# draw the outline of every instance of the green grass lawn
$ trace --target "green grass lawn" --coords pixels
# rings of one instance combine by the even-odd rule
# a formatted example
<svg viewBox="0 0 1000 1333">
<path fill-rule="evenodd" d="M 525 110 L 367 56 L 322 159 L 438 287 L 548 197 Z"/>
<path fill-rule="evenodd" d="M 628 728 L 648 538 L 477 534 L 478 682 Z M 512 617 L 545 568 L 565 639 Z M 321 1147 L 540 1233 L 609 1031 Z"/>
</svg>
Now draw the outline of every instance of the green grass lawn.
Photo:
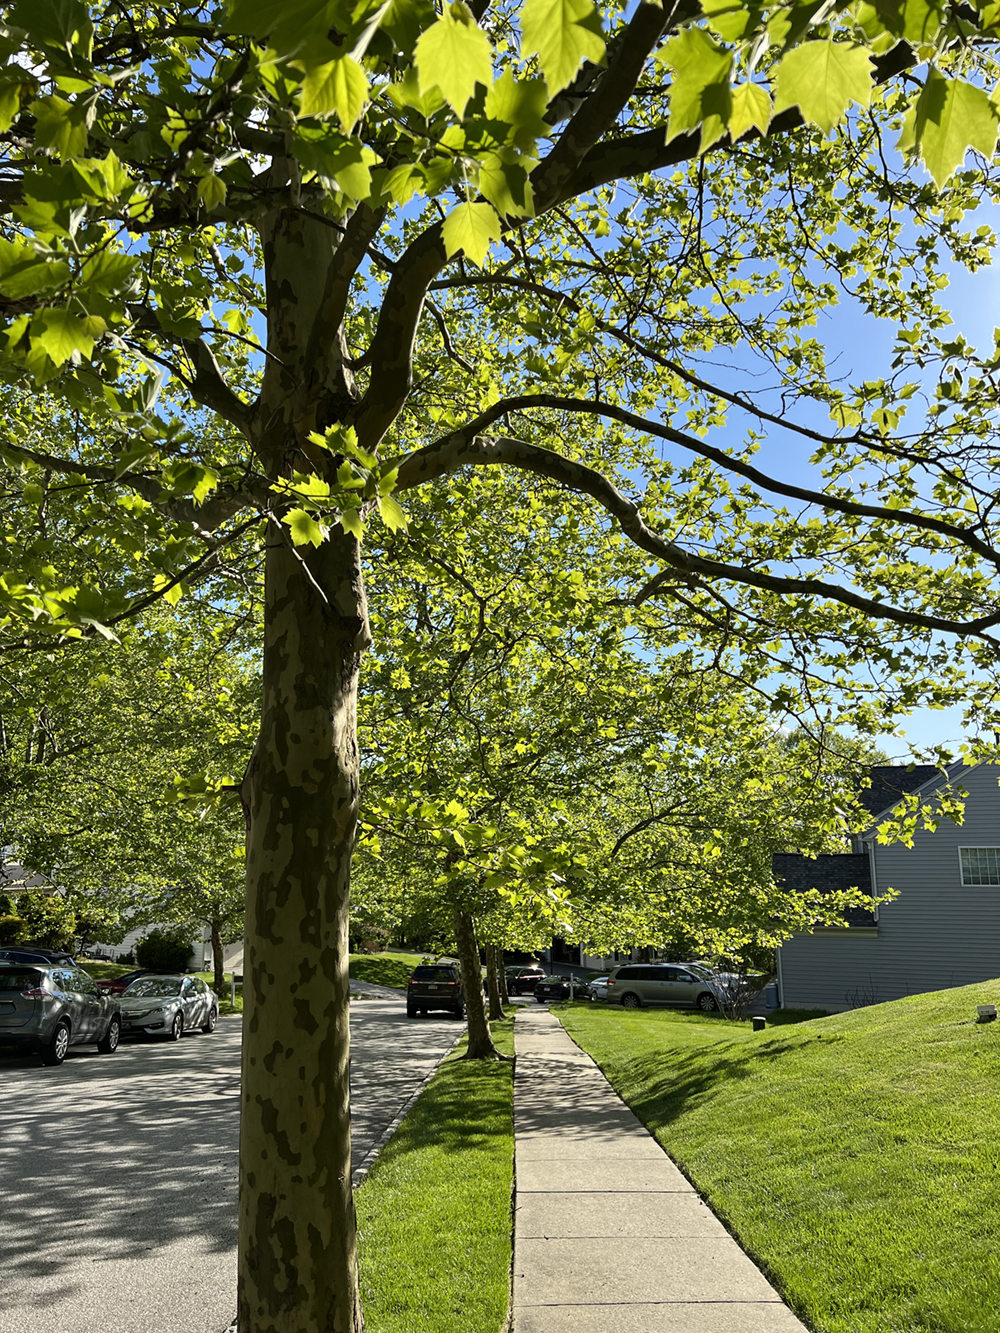
<svg viewBox="0 0 1000 1333">
<path fill-rule="evenodd" d="M 469 1062 L 461 1059 L 464 1041 L 431 1081 L 356 1194 L 362 1291 L 367 1333 L 502 1333 L 508 1313 L 512 1233 L 513 1125 L 513 1067 L 511 1063 Z M 513 1020 L 491 1024 L 496 1045 L 507 1054 L 513 1053 Z"/>
<path fill-rule="evenodd" d="M 408 981 L 415 967 L 425 960 L 428 955 L 400 952 L 386 952 L 377 954 L 350 954 L 349 976 L 354 979 L 390 987 L 405 988 Z"/>
<path fill-rule="evenodd" d="M 675 1012 L 575 1006 L 559 1013 L 569 1033 L 583 1046 L 765 1271 L 798 1314 L 819 1333 L 998 1333 L 1000 1321 L 1000 1023 L 977 1025 L 975 1004 L 1000 1001 L 1000 981 L 919 996 L 753 1035 L 747 1027 Z"/>
</svg>

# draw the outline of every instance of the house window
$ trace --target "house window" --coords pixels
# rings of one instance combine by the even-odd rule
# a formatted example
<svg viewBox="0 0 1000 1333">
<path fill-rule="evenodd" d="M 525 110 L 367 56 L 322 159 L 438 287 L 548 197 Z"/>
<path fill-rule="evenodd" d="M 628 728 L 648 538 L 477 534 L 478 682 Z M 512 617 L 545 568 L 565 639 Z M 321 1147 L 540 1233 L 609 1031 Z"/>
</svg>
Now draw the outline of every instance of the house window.
<svg viewBox="0 0 1000 1333">
<path fill-rule="evenodd" d="M 960 852 L 962 879 L 963 885 L 971 886 L 1000 885 L 1000 847 L 978 847 L 968 848 L 962 847 Z"/>
</svg>

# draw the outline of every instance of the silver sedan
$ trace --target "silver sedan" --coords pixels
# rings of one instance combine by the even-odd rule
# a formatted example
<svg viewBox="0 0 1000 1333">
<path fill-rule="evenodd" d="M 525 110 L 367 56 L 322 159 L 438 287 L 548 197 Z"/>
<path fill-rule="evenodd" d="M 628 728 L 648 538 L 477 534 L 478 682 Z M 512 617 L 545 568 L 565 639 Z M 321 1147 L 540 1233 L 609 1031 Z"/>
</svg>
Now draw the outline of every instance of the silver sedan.
<svg viewBox="0 0 1000 1333">
<path fill-rule="evenodd" d="M 120 1001 L 123 1034 L 136 1033 L 162 1036 L 174 1041 L 180 1040 L 184 1032 L 199 1028 L 206 1033 L 214 1031 L 218 1019 L 219 1005 L 218 996 L 198 977 L 169 974 L 145 976 L 136 980 L 121 994 Z"/>
</svg>

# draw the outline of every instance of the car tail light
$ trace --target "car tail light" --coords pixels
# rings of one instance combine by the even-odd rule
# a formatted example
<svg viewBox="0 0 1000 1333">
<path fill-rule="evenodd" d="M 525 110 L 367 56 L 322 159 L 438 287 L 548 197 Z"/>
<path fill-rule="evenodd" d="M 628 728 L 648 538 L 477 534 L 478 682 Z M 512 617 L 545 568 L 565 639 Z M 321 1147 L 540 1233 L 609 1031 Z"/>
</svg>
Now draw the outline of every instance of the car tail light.
<svg viewBox="0 0 1000 1333">
<path fill-rule="evenodd" d="M 612 987 L 616 984 L 614 980 L 609 979 L 606 984 L 608 988 Z"/>
<path fill-rule="evenodd" d="M 36 999 L 45 997 L 46 991 L 40 987 L 32 987 L 21 992 L 22 998 Z"/>
<path fill-rule="evenodd" d="M 417 985 L 417 981 L 414 979 L 410 979 L 408 982 L 408 987 L 414 987 Z"/>
</svg>

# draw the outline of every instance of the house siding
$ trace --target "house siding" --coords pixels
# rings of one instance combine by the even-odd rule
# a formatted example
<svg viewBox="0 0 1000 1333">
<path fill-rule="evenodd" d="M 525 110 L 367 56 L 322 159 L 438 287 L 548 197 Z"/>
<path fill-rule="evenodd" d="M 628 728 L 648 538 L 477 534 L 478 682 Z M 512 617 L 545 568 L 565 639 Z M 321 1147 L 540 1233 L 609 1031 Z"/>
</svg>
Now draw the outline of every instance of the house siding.
<svg viewBox="0 0 1000 1333">
<path fill-rule="evenodd" d="M 917 831 L 912 849 L 899 844 L 874 847 L 875 891 L 898 890 L 899 898 L 878 908 L 877 933 L 827 932 L 792 937 L 780 950 L 783 1007 L 837 1011 L 1000 977 L 1000 886 L 962 886 L 959 852 L 961 846 L 1000 847 L 1000 767 L 985 764 L 956 771 L 954 777 L 968 792 L 963 826 L 944 820 L 935 832 Z"/>
</svg>

